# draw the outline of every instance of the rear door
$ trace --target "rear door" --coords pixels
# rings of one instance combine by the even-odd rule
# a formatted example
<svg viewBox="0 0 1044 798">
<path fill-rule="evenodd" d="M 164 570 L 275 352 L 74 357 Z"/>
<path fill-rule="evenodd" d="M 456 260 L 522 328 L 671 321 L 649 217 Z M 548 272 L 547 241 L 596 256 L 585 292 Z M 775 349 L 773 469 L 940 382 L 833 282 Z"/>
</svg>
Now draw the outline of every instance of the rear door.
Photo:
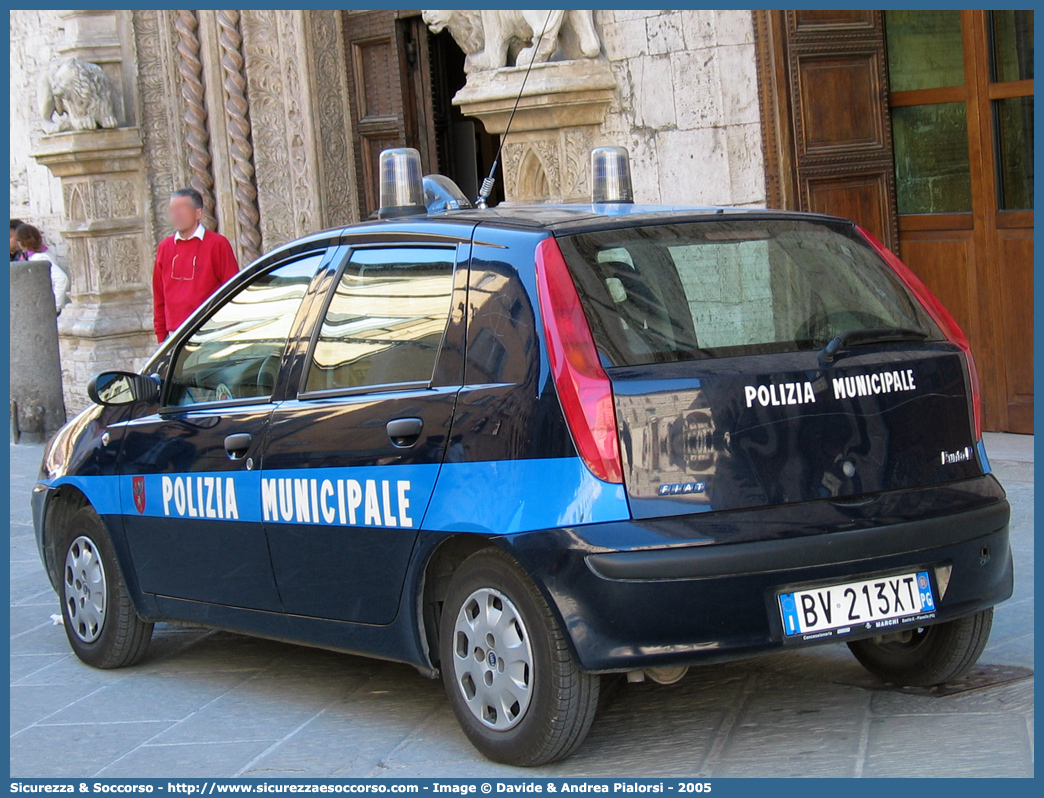
<svg viewBox="0 0 1044 798">
<path fill-rule="evenodd" d="M 855 496 L 958 479 L 982 473 L 974 439 L 963 353 L 946 339 L 902 283 L 847 223 L 751 216 L 603 231 L 559 239 L 577 287 L 613 387 L 625 478 L 632 514 L 642 518 Z M 822 353 L 825 346 L 844 333 L 844 345 L 835 353 Z"/>
<path fill-rule="evenodd" d="M 396 616 L 407 567 L 446 449 L 449 429 L 461 380 L 465 296 L 469 243 L 442 245 L 408 243 L 354 247 L 336 277 L 300 369 L 298 394 L 281 403 L 273 414 L 262 477 L 261 499 L 279 592 L 287 613 L 375 624 L 389 624 Z"/>
<path fill-rule="evenodd" d="M 253 278 L 186 336 L 178 346 L 163 389 L 163 405 L 158 411 L 127 422 L 119 463 L 121 488 L 135 503 L 125 503 L 124 527 L 140 586 L 146 593 L 270 611 L 281 610 L 260 515 L 259 478 L 261 449 L 274 403 L 272 399 L 293 323 L 325 255 L 324 249 L 283 262 Z"/>
</svg>

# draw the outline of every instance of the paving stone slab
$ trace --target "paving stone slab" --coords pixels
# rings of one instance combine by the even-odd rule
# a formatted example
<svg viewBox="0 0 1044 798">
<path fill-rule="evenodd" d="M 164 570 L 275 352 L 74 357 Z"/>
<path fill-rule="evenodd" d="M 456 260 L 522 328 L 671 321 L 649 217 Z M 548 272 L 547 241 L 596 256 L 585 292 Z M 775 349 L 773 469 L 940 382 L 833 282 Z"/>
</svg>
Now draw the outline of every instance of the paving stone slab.
<svg viewBox="0 0 1044 798">
<path fill-rule="evenodd" d="M 1018 715 L 953 716 L 947 715 L 914 715 L 896 719 L 873 718 L 869 727 L 866 768 L 864 775 L 898 777 L 941 776 L 956 778 L 970 776 L 1033 777 L 1032 755 L 1024 719 Z"/>
<path fill-rule="evenodd" d="M 148 721 L 134 723 L 36 726 L 11 739 L 10 777 L 63 778 L 82 778 L 94 775 L 102 768 L 131 751 L 166 728 L 169 724 L 163 722 Z M 140 778 L 146 774 L 136 773 Z"/>
<path fill-rule="evenodd" d="M 206 743 L 175 745 L 144 745 L 136 748 L 117 761 L 99 770 L 96 775 L 114 778 L 163 778 L 174 779 L 197 778 L 230 778 L 266 747 L 266 742 L 241 742 Z"/>
</svg>

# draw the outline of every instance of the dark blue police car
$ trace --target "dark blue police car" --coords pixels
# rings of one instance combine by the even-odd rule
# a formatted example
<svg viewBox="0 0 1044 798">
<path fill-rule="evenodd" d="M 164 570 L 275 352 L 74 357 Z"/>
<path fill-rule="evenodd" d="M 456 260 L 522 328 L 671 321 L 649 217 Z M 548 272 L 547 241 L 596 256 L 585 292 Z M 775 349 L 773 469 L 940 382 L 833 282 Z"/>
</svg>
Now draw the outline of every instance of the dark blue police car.
<svg viewBox="0 0 1044 798">
<path fill-rule="evenodd" d="M 491 759 L 526 766 L 565 757 L 579 746 L 593 721 L 602 673 L 673 682 L 689 667 L 794 646 L 843 640 L 870 672 L 899 685 L 932 685 L 957 678 L 975 664 L 990 634 L 993 606 L 1012 594 L 1009 507 L 981 443 L 978 383 L 967 341 L 946 311 L 893 255 L 852 222 L 805 213 L 632 205 L 620 152 L 596 150 L 593 205 L 471 208 L 444 179 L 425 180 L 432 209 L 427 209 L 414 153 L 399 150 L 382 155 L 385 203 L 378 220 L 306 237 L 264 256 L 223 287 L 137 373 L 98 375 L 88 390 L 95 404 L 61 430 L 47 449 L 32 504 L 41 557 L 61 601 L 69 643 L 82 661 L 103 669 L 131 665 L 145 654 L 155 621 L 174 620 L 404 662 L 444 682 L 454 711 L 470 740 Z"/>
</svg>

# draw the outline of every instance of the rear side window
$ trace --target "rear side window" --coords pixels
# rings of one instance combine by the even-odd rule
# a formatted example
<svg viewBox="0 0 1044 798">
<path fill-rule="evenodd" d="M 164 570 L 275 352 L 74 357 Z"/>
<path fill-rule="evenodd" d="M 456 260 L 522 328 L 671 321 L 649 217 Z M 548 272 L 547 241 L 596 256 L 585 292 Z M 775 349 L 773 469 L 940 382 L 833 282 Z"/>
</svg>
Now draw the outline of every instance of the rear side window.
<svg viewBox="0 0 1044 798">
<path fill-rule="evenodd" d="M 305 392 L 344 390 L 394 384 L 430 382 L 449 316 L 452 295 L 455 254 L 454 249 L 397 247 L 393 248 L 355 250 L 344 270 L 330 302 L 315 344 L 305 386 Z"/>
<path fill-rule="evenodd" d="M 782 352 L 820 348 L 845 330 L 894 327 L 923 331 L 930 338 L 940 337 L 937 328 L 899 280 L 849 226 L 790 220 L 724 220 L 610 230 L 559 238 L 560 246 L 576 285 L 598 347 L 607 366 L 645 365 L 649 363 Z"/>
</svg>

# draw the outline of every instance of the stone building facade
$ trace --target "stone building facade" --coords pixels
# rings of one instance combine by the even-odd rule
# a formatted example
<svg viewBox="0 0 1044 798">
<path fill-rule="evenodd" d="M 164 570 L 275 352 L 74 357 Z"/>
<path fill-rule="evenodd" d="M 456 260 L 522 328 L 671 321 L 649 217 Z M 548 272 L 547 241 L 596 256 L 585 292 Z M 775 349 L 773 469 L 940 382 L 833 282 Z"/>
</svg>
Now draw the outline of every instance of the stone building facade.
<svg viewBox="0 0 1044 798">
<path fill-rule="evenodd" d="M 139 366 L 152 350 L 150 276 L 155 245 L 168 233 L 164 211 L 172 189 L 191 184 L 206 198 L 206 224 L 229 238 L 241 263 L 309 231 L 366 219 L 376 208 L 376 158 L 383 147 L 416 146 L 426 171 L 442 171 L 473 197 L 491 165 L 517 98 L 519 107 L 504 144 L 493 201 L 582 200 L 589 195 L 589 149 L 601 145 L 625 146 L 630 152 L 636 201 L 813 210 L 854 218 L 900 254 L 954 312 L 980 354 L 987 428 L 1032 431 L 1032 368 L 1017 330 L 1032 322 L 1032 22 L 1031 12 L 610 10 L 554 12 L 520 11 L 93 10 L 11 12 L 11 214 L 40 225 L 72 277 L 71 303 L 58 319 L 67 408 L 83 407 L 85 381 L 100 368 Z M 59 60 L 70 57 L 101 66 L 112 84 L 117 128 L 49 131 L 37 108 L 37 84 Z M 910 214 L 904 193 L 943 174 L 972 185 L 972 197 L 959 213 Z M 529 71 L 515 59 L 542 42 L 533 32 L 543 18 L 563 20 L 550 50 Z M 932 89 L 937 64 L 953 59 L 966 84 Z M 963 102 L 969 123 L 952 142 L 954 127 L 930 131 L 931 119 L 955 118 Z M 505 32 L 503 60 L 488 63 L 488 43 Z M 904 71 L 913 73 L 914 92 L 889 79 Z M 925 38 L 935 43 L 931 59 L 916 57 Z M 1001 178 L 1019 188 L 1006 206 Z M 939 143 L 900 153 L 906 141 Z M 583 53 L 586 25 L 597 46 Z M 1006 53 L 1002 77 L 992 63 Z"/>
</svg>

